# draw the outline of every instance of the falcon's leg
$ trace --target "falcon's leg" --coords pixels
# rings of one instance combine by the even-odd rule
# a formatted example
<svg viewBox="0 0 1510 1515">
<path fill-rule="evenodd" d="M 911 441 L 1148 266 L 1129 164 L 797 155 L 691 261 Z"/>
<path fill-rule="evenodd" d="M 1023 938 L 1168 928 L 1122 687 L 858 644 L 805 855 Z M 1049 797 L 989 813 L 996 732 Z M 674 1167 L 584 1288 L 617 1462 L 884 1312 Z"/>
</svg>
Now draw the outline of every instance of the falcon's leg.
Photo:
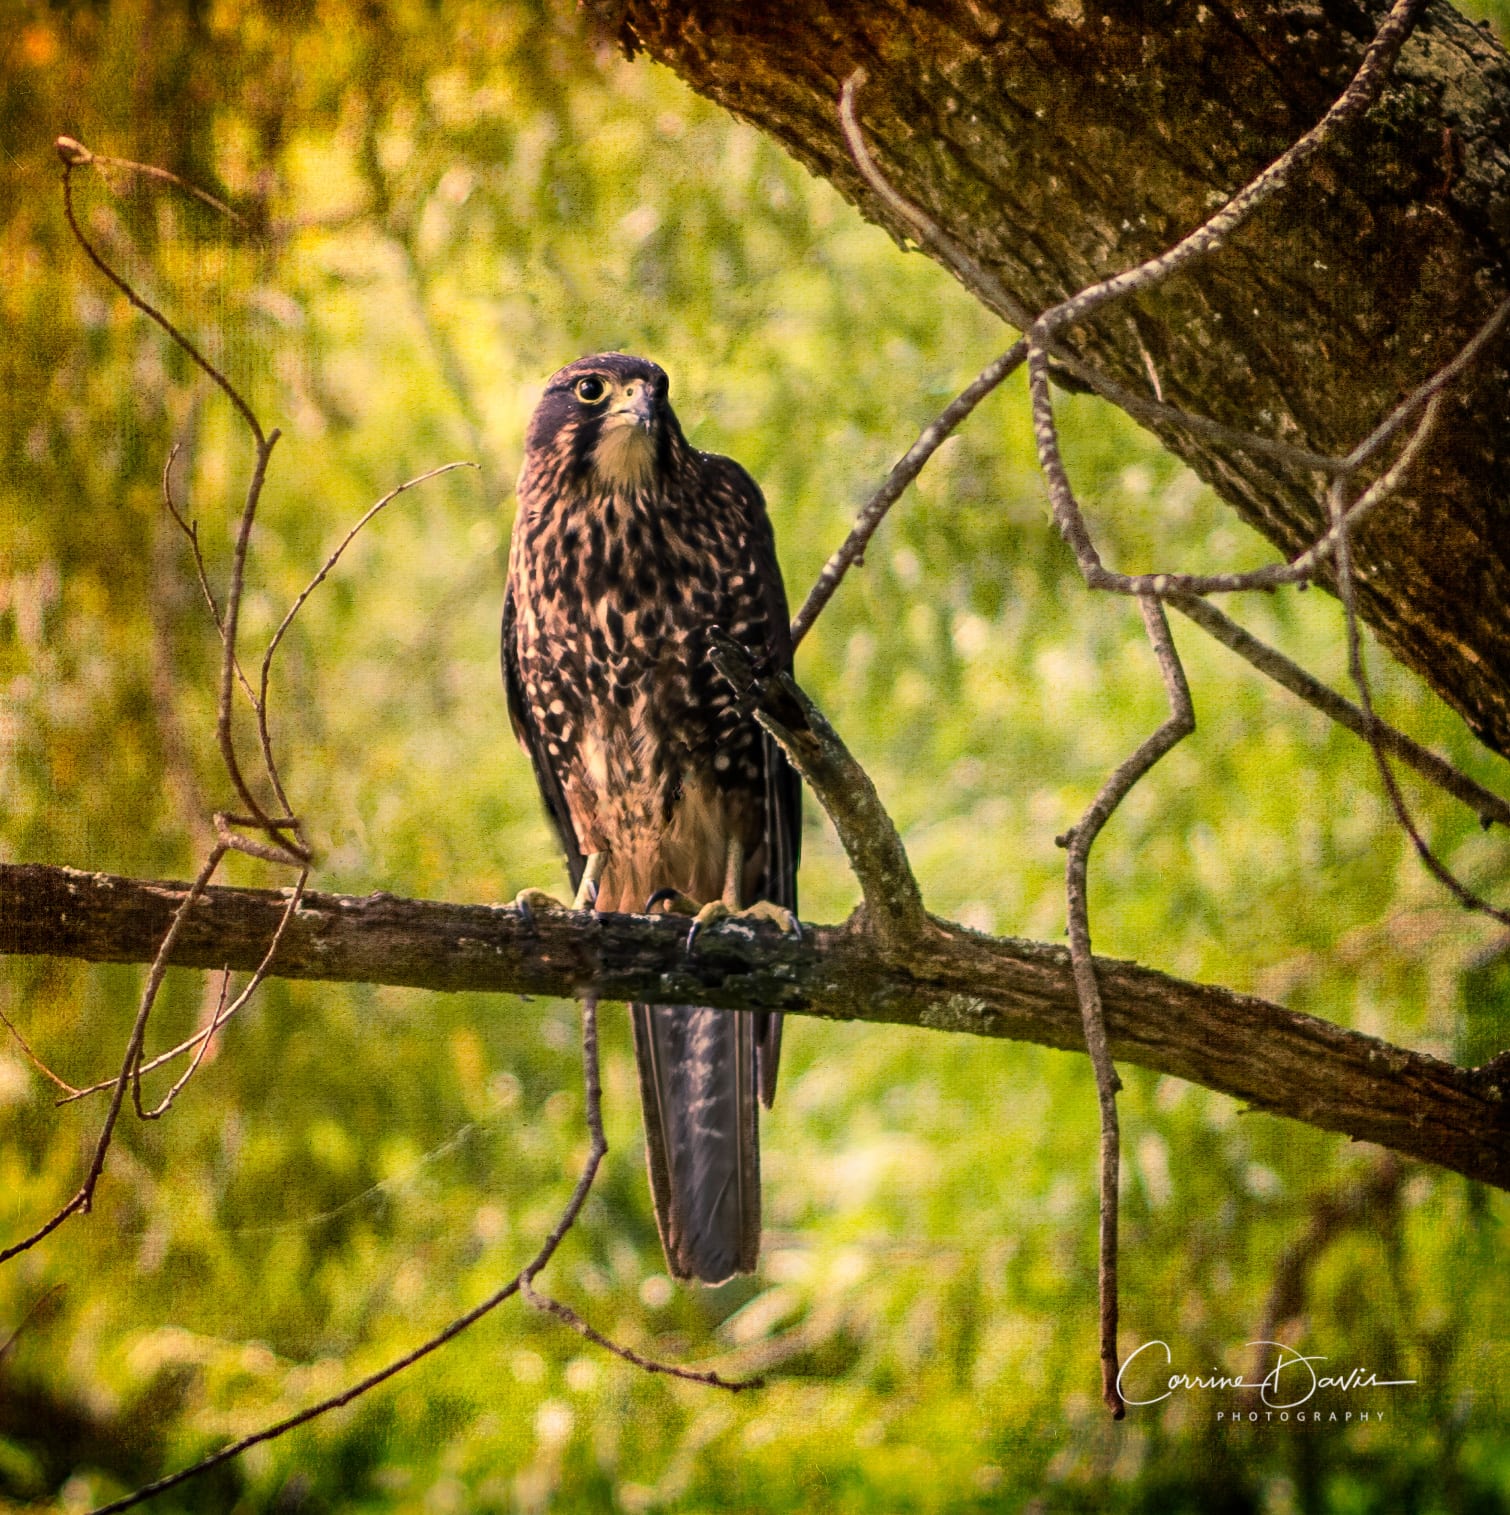
<svg viewBox="0 0 1510 1515">
<path fill-rule="evenodd" d="M 514 903 L 526 920 L 532 922 L 534 909 L 563 909 L 582 910 L 592 908 L 596 903 L 599 883 L 607 861 L 607 852 L 599 851 L 588 855 L 581 881 L 570 906 L 544 890 L 533 888 L 522 889 L 516 896 Z"/>
<path fill-rule="evenodd" d="M 758 901 L 748 907 L 740 908 L 741 884 L 745 862 L 745 848 L 737 838 L 731 838 L 727 845 L 723 897 L 706 904 L 697 912 L 687 938 L 687 951 L 691 951 L 699 934 L 704 930 L 726 919 L 770 921 L 780 926 L 786 934 L 801 940 L 801 927 L 794 914 L 786 908 L 768 901 Z"/>
<path fill-rule="evenodd" d="M 572 904 L 573 910 L 581 910 L 595 907 L 599 890 L 599 883 L 607 861 L 606 850 L 588 854 L 582 878 Z"/>
</svg>

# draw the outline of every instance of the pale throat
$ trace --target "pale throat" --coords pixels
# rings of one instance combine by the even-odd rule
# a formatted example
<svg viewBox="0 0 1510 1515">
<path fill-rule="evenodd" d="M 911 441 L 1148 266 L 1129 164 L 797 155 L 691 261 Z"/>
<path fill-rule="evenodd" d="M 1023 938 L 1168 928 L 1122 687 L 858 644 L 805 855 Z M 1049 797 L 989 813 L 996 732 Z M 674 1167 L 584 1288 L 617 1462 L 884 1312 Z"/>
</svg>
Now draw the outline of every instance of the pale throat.
<svg viewBox="0 0 1510 1515">
<path fill-rule="evenodd" d="M 611 417 L 606 420 L 593 452 L 593 467 L 600 480 L 620 492 L 631 493 L 648 486 L 653 473 L 655 448 L 653 439 L 648 430 L 626 418 L 621 421 Z"/>
</svg>

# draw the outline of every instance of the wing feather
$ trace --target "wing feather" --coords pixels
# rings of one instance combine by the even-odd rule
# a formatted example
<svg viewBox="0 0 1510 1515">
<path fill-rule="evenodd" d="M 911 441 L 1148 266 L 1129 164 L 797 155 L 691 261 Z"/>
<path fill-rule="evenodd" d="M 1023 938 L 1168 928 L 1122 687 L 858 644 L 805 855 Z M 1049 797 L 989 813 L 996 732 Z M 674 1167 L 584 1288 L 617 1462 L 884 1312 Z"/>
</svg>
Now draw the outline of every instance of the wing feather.
<svg viewBox="0 0 1510 1515">
<path fill-rule="evenodd" d="M 518 665 L 515 628 L 516 620 L 512 581 L 506 588 L 503 606 L 501 633 L 501 664 L 509 716 L 516 738 L 531 761 L 539 790 L 564 852 L 574 891 L 580 882 L 585 866 L 585 859 L 578 842 L 558 772 L 552 762 L 543 737 L 534 721 Z"/>
<path fill-rule="evenodd" d="M 760 589 L 770 632 L 764 654 L 770 667 L 791 674 L 793 666 L 789 608 L 764 497 L 754 479 L 733 459 L 706 453 L 701 457 L 716 489 L 744 520 L 755 581 Z M 766 733 L 763 743 L 763 768 L 765 867 L 758 896 L 797 914 L 797 875 L 801 846 L 801 780 L 777 742 Z M 783 1020 L 779 1014 L 756 1015 L 757 1080 L 761 1102 L 768 1108 L 774 1101 Z"/>
</svg>

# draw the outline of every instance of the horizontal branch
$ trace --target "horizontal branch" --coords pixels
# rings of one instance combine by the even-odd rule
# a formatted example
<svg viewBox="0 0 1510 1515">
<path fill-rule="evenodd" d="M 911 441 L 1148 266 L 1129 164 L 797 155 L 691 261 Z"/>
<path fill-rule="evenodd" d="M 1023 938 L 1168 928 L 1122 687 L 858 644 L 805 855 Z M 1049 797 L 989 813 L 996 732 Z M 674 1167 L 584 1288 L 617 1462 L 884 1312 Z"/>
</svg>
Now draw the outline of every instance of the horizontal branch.
<svg viewBox="0 0 1510 1515">
<path fill-rule="evenodd" d="M 864 931 L 842 926 L 806 928 L 803 942 L 731 924 L 705 933 L 695 955 L 684 952 L 685 923 L 660 917 L 537 911 L 533 927 L 512 907 L 308 893 L 290 920 L 269 971 L 284 978 L 388 984 L 442 991 L 478 991 L 682 1003 L 906 1025 L 1024 1041 L 1084 1053 L 1083 1031 L 1067 949 L 1026 940 L 987 937 L 945 923 L 887 958 Z M 1510 1190 L 1510 1055 L 1473 1071 L 1223 988 L 1184 981 L 1121 960 L 1095 959 L 1113 1057 L 1230 1095 L 1256 1108 L 1361 1139 Z M 151 962 L 187 884 L 147 882 L 50 866 L 0 864 L 0 954 L 61 956 L 103 962 Z M 210 887 L 185 920 L 169 956 L 173 965 L 251 971 L 261 962 L 287 905 L 285 892 Z"/>
</svg>

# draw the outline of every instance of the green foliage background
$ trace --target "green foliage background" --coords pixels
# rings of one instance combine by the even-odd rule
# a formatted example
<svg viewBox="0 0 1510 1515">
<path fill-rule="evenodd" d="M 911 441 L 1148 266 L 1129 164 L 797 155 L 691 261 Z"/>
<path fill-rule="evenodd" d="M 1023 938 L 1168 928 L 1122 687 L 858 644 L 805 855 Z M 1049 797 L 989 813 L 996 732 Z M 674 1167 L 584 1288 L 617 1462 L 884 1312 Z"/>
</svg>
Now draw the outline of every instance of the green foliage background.
<svg viewBox="0 0 1510 1515">
<path fill-rule="evenodd" d="M 182 878 L 204 852 L 204 812 L 227 798 L 212 746 L 214 637 L 158 487 L 169 446 L 219 584 L 250 451 L 225 402 L 87 266 L 64 226 L 53 136 L 173 168 L 262 215 L 266 239 L 237 239 L 212 213 L 121 172 L 79 179 L 84 224 L 283 429 L 254 543 L 245 645 L 256 648 L 347 525 L 392 484 L 455 457 L 480 462 L 401 498 L 367 531 L 294 629 L 275 675 L 276 733 L 292 795 L 319 845 L 318 887 L 490 902 L 563 875 L 503 710 L 494 644 L 520 434 L 543 377 L 577 354 L 618 345 L 657 357 L 694 442 L 739 457 L 765 486 L 795 600 L 895 455 L 1008 337 L 933 263 L 904 253 L 769 144 L 652 67 L 593 49 L 572 12 L 498 0 L 138 0 L 0 8 L 0 523 L 0 856 Z M 1407 1171 L 1398 1198 L 1318 1251 L 1287 1340 L 1415 1387 L 1316 1399 L 1314 1409 L 1376 1411 L 1369 1424 L 1218 1426 L 1222 1396 L 1189 1394 L 1109 1424 L 1095 1393 L 1094 1092 L 1082 1057 L 916 1031 L 795 1023 L 764 1145 L 768 1232 L 760 1275 L 707 1293 L 670 1287 L 650 1215 L 625 1019 L 605 1009 L 609 1158 L 603 1181 L 547 1281 L 607 1331 L 656 1354 L 767 1370 L 769 1388 L 737 1398 L 640 1374 L 516 1305 L 362 1402 L 157 1502 L 162 1511 L 1502 1511 L 1510 1509 L 1504 1198 L 1429 1169 Z M 0 1361 L 0 1509 L 75 1511 L 181 1465 L 388 1360 L 488 1293 L 527 1257 L 564 1199 L 585 1146 L 572 1005 L 272 982 L 238 1019 L 165 1121 L 122 1124 L 95 1210 L 0 1272 L 0 1340 L 33 1311 Z M 1063 931 L 1060 832 L 1163 709 L 1159 683 L 1130 604 L 1086 597 L 1049 520 L 1020 385 L 1007 388 L 946 447 L 806 642 L 798 672 L 865 761 L 899 822 L 933 909 L 979 928 L 1056 940 Z M 1096 852 L 1093 905 L 1098 949 L 1244 990 L 1463 1061 L 1506 1046 L 1510 983 L 1488 928 L 1450 907 L 1389 822 L 1365 751 L 1180 624 L 1201 726 L 1124 807 Z M 1184 1371 L 1240 1370 L 1280 1262 L 1323 1200 L 1373 1172 L 1380 1155 L 1137 1069 L 1125 1071 L 1124 1347 L 1163 1338 Z M 1260 563 L 1267 549 L 1135 427 L 1094 400 L 1063 400 L 1071 464 L 1110 557 L 1129 567 Z M 112 1072 L 139 992 L 140 971 L 13 959 L 0 970 L 0 1007 L 44 1059 L 79 1084 Z M 0 1046 L 0 1233 L 20 1235 L 73 1192 L 101 1114 L 97 1103 L 60 1108 L 13 1041 Z M 1341 684 L 1340 616 L 1329 598 L 1291 594 L 1237 606 L 1247 623 Z M 1386 712 L 1493 784 L 1506 774 L 1419 685 L 1377 658 Z M 1414 794 L 1434 844 L 1473 882 L 1505 895 L 1506 846 L 1446 800 Z M 830 830 L 809 813 L 803 915 L 839 920 L 857 897 Z M 215 987 L 173 974 L 151 1036 L 166 1046 L 198 1025 Z M 282 881 L 239 859 L 233 880 Z"/>
</svg>

